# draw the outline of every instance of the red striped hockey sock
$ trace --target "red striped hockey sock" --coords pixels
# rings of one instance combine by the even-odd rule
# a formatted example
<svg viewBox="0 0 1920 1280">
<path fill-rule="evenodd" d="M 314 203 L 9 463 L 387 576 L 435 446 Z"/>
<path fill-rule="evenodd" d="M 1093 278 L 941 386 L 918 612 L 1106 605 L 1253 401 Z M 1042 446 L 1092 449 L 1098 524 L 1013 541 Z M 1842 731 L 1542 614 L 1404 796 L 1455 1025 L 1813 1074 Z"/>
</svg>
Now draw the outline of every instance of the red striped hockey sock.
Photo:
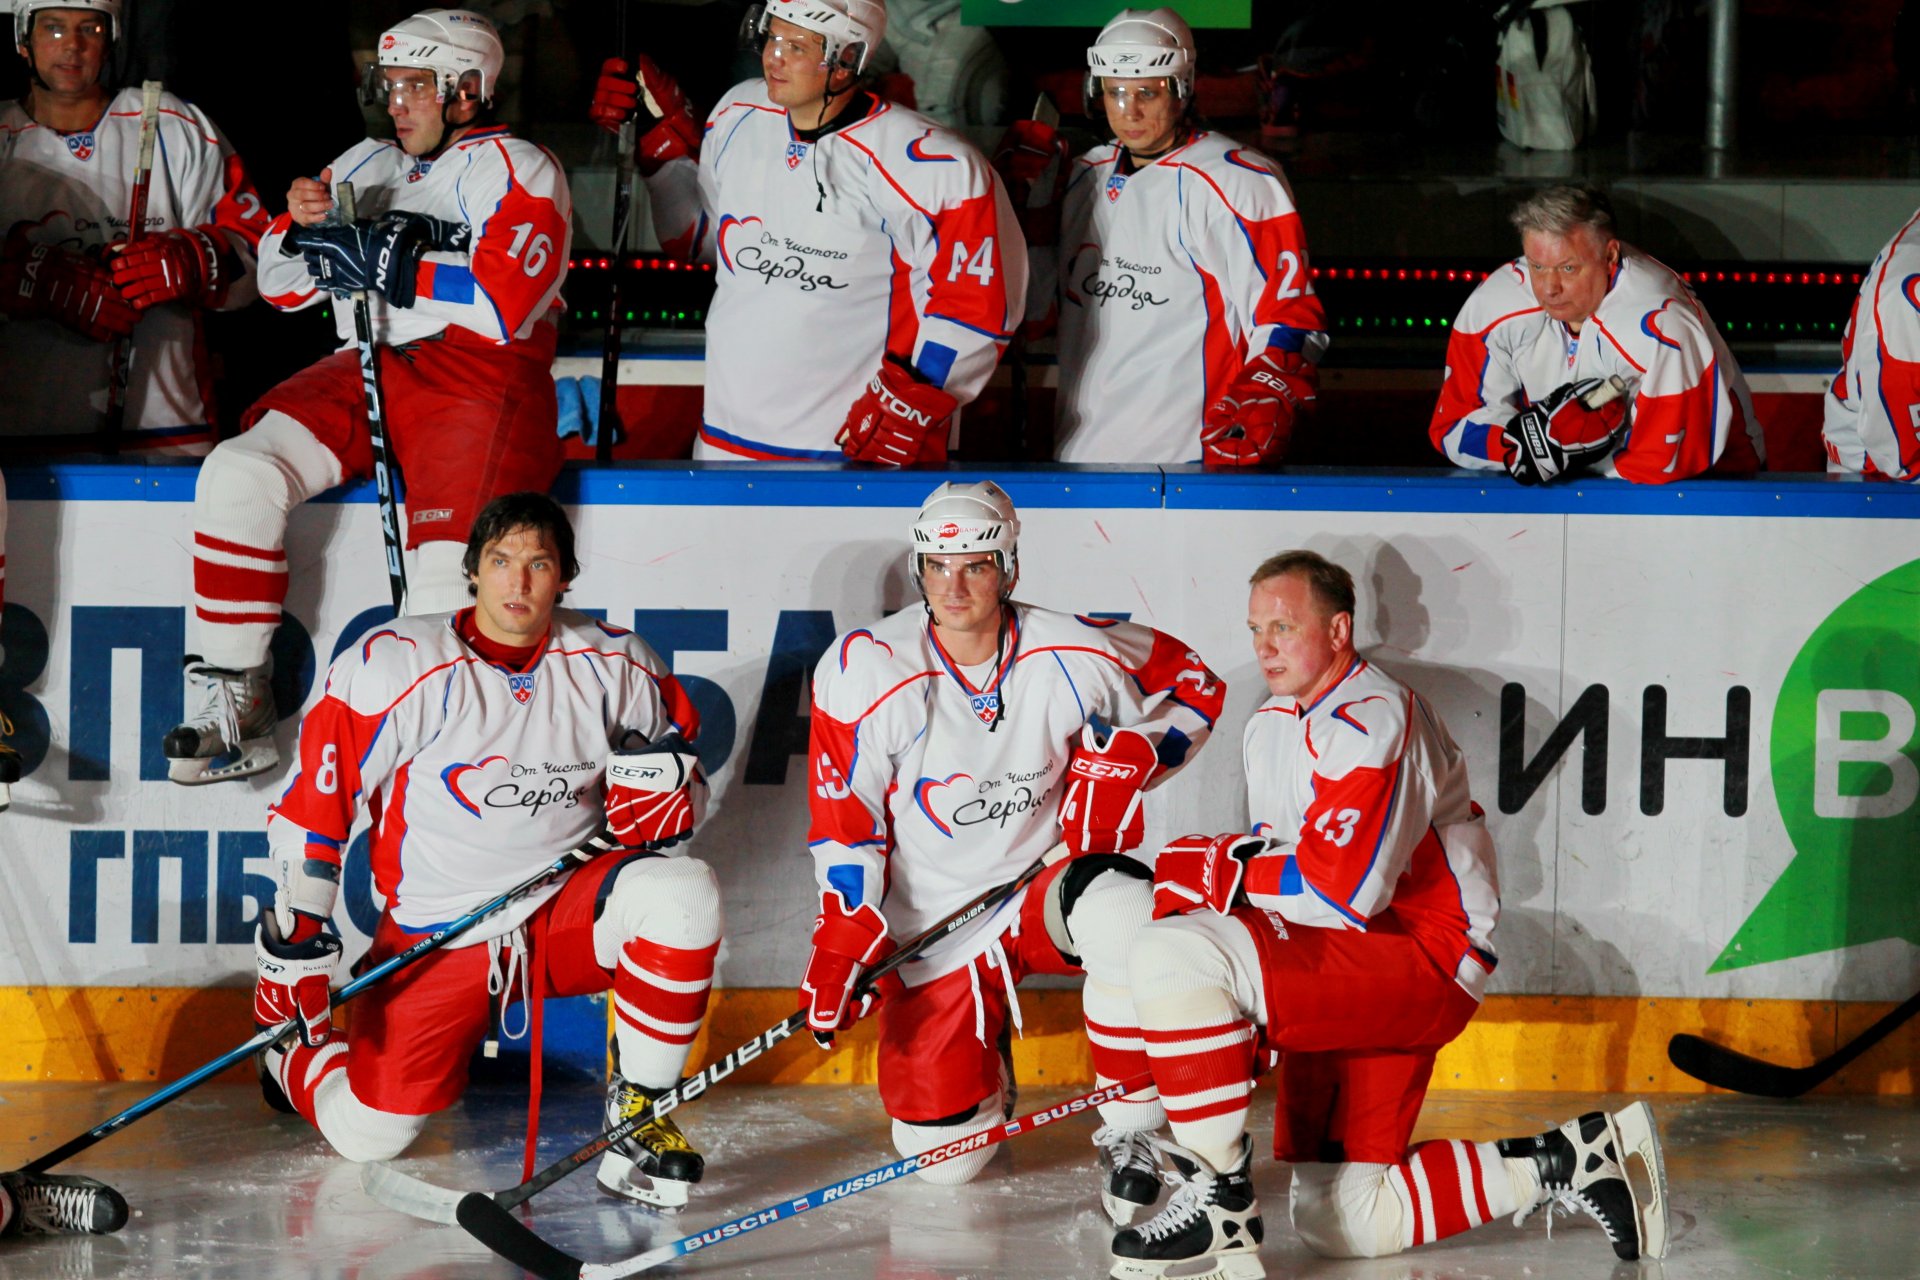
<svg viewBox="0 0 1920 1280">
<path fill-rule="evenodd" d="M 620 1075 L 630 1082 L 654 1089 L 677 1083 L 690 1046 L 704 1020 L 719 942 L 698 949 L 682 949 L 636 937 L 623 945 L 615 973 L 613 990 Z"/>
<path fill-rule="evenodd" d="M 1507 1163 L 1492 1142 L 1471 1143 L 1457 1140 L 1444 1140 L 1419 1143 L 1402 1163 L 1389 1167 L 1386 1177 L 1407 1208 L 1408 1246 L 1418 1245 L 1452 1236 L 1493 1219 L 1510 1216 L 1520 1208 L 1520 1197 Z"/>
</svg>

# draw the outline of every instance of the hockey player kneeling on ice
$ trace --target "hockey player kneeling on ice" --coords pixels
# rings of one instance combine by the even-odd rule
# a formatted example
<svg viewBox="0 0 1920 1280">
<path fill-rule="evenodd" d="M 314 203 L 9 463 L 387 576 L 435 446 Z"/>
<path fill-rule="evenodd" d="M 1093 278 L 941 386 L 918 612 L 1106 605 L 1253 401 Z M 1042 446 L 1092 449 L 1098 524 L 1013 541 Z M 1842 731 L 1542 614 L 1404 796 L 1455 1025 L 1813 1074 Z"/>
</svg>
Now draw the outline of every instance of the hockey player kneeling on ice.
<svg viewBox="0 0 1920 1280">
<path fill-rule="evenodd" d="M 1086 974 L 1082 1005 L 1096 1074 L 1103 1084 L 1144 1073 L 1146 1057 L 1127 975 L 1127 954 L 1152 913 L 1146 865 L 1126 855 L 1143 840 L 1142 794 L 1179 771 L 1204 742 L 1224 702 L 1224 686 L 1183 641 L 1141 625 L 1055 613 L 1017 602 L 1019 520 L 1001 488 L 987 482 L 944 484 L 928 498 L 911 527 L 910 574 L 925 603 L 839 637 L 816 668 L 810 735 L 810 837 L 820 901 L 800 1000 L 815 1036 L 827 1044 L 876 1002 L 852 999 L 862 971 L 995 885 L 1006 884 L 1063 840 L 1069 852 L 1000 908 L 906 963 L 879 999 L 878 1084 L 901 1154 L 920 1154 L 991 1127 L 1014 1112 L 1009 1037 L 1022 1023 L 1015 986 L 1026 974 Z M 1158 1196 L 1156 1132 L 1165 1119 L 1157 1094 L 1149 1091 L 1103 1104 L 1096 1138 L 1107 1210 L 1122 1224 Z M 920 1171 L 932 1183 L 968 1182 L 993 1155 L 987 1148 Z"/>
<path fill-rule="evenodd" d="M 383 34 L 363 92 L 393 118 L 396 140 L 365 139 L 311 178 L 297 178 L 261 242 L 260 292 L 282 311 L 331 303 L 344 347 L 269 391 L 243 415 L 243 434 L 216 447 L 201 469 L 194 504 L 194 607 L 189 624 L 185 720 L 163 743 L 173 782 L 196 784 L 253 775 L 278 765 L 267 655 L 288 585 L 287 522 L 293 507 L 346 480 L 368 477 L 374 466 L 351 307 L 329 292 L 367 291 L 388 435 L 407 483 L 408 613 L 449 612 L 466 600 L 461 551 L 476 511 L 501 493 L 549 487 L 562 461 L 551 362 L 557 338 L 556 312 L 570 244 L 570 200 L 564 171 L 548 151 L 513 135 L 492 117 L 504 54 L 491 22 L 470 10 L 433 10 L 410 17 Z M 354 183 L 359 221 L 341 222 L 332 183 Z"/>
<path fill-rule="evenodd" d="M 722 924 L 716 881 L 705 862 L 663 851 L 686 840 L 702 813 L 706 788 L 690 744 L 697 730 L 693 706 L 657 654 L 636 634 L 554 606 L 577 573 L 571 525 L 551 498 L 529 492 L 496 499 L 476 518 L 465 556 L 475 603 L 450 615 L 404 618 L 365 635 L 332 664 L 324 697 L 301 725 L 298 771 L 268 820 L 280 891 L 259 925 L 255 1021 L 265 1027 L 298 1018 L 300 1041 L 262 1054 L 268 1101 L 306 1117 L 349 1160 L 392 1158 L 464 1090 L 469 1058 L 494 1024 L 511 1039 L 532 1033 L 538 1061 L 538 1000 L 612 989 L 617 1070 L 607 1095 L 609 1125 L 676 1082 L 706 1009 Z M 323 929 L 336 903 L 345 842 L 363 806 L 373 819 L 371 854 L 376 884 L 388 903 L 368 953 L 378 962 L 521 880 L 605 827 L 633 852 L 605 855 L 365 991 L 343 1036 L 332 1031 L 328 988 L 340 942 Z M 599 1177 L 608 1190 L 666 1206 L 681 1204 L 704 1164 L 670 1118 L 659 1118 L 605 1155 Z"/>
<path fill-rule="evenodd" d="M 1257 1254 L 1264 1229 L 1250 1178 L 1252 1143 L 1245 1130 L 1257 1054 L 1278 1055 L 1276 1157 L 1292 1163 L 1291 1218 L 1304 1243 L 1326 1257 L 1388 1256 L 1501 1217 L 1557 1207 L 1593 1216 L 1623 1259 L 1664 1256 L 1668 1237 L 1663 1166 L 1650 1110 L 1641 1102 L 1613 1115 L 1593 1111 L 1540 1135 L 1492 1142 L 1430 1141 L 1407 1149 L 1438 1049 L 1458 1035 L 1476 1010 L 1495 962 L 1491 939 L 1499 907 L 1492 842 L 1468 789 L 1467 761 L 1421 696 L 1353 651 L 1354 590 L 1350 574 L 1311 551 L 1289 551 L 1265 561 L 1253 575 L 1247 626 L 1271 697 L 1255 711 L 1244 734 L 1250 834 L 1186 836 L 1163 849 L 1155 866 L 1155 921 L 1136 938 L 1129 967 L 1136 1005 L 1173 1134 L 1174 1197 L 1157 1217 L 1113 1237 L 1113 1277 L 1142 1278 L 1212 1257 L 1219 1276 L 1248 1280 L 1265 1275 Z"/>
<path fill-rule="evenodd" d="M 1004 190 L 987 161 L 963 136 L 870 91 L 862 78 L 885 36 L 888 15 L 882 0 L 770 0 L 750 7 L 743 33 L 764 75 L 731 88 L 700 126 L 676 82 L 650 58 L 607 60 L 597 85 L 591 117 L 610 133 L 639 116 L 636 164 L 646 183 L 661 244 L 670 255 L 715 266 L 716 289 L 708 317 L 703 422 L 692 454 L 696 460 L 845 459 L 896 466 L 945 460 L 956 417 L 983 390 L 1019 320 L 1025 294 L 1026 251 Z"/>
</svg>

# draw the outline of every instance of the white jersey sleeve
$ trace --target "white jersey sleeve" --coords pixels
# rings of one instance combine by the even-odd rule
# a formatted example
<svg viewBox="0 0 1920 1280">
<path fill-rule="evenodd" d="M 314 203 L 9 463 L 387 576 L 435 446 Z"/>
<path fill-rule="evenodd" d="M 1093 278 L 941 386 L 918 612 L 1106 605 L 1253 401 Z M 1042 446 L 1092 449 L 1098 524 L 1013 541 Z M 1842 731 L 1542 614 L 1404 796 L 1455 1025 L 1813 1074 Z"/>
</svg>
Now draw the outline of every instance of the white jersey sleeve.
<svg viewBox="0 0 1920 1280">
<path fill-rule="evenodd" d="M 1855 300 L 1843 343 L 1841 367 L 1823 397 L 1823 431 L 1830 467 L 1910 481 L 1920 479 L 1920 287 L 1920 215 L 1908 221 L 1876 257 Z"/>
</svg>

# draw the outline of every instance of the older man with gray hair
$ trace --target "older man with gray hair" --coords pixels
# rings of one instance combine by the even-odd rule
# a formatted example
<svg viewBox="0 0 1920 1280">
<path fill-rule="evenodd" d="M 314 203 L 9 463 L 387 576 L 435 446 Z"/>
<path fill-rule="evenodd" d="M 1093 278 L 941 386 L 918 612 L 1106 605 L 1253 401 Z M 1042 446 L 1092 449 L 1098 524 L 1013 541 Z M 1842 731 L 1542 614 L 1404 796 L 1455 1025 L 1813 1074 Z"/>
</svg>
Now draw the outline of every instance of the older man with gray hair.
<svg viewBox="0 0 1920 1280">
<path fill-rule="evenodd" d="M 1521 237 L 1522 255 L 1493 272 L 1468 298 L 1452 328 L 1442 389 L 1429 430 L 1435 447 L 1462 468 L 1505 468 L 1520 484 L 1546 484 L 1590 469 L 1642 483 L 1664 483 L 1708 473 L 1752 473 L 1764 463 L 1764 442 L 1744 376 L 1704 307 L 1674 271 L 1617 238 L 1611 206 L 1603 191 L 1563 185 L 1540 191 L 1519 204 L 1509 217 Z"/>
</svg>

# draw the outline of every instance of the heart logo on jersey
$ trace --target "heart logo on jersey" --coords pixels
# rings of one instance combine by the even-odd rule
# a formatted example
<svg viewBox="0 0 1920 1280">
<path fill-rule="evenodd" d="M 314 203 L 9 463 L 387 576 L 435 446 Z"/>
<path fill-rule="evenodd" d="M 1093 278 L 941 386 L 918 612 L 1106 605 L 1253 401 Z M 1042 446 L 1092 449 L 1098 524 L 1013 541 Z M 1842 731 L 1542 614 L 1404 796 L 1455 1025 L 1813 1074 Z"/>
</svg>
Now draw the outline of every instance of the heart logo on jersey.
<svg viewBox="0 0 1920 1280">
<path fill-rule="evenodd" d="M 535 676 L 532 672 L 523 674 L 509 674 L 508 681 L 509 689 L 517 703 L 525 705 L 531 701 L 535 688 Z"/>
<path fill-rule="evenodd" d="M 66 135 L 65 141 L 70 153 L 78 160 L 85 161 L 91 158 L 95 150 L 95 135 L 91 132 Z"/>
<path fill-rule="evenodd" d="M 959 781 L 973 782 L 971 775 L 956 772 L 944 779 L 925 777 L 918 780 L 913 791 L 915 803 L 926 818 L 940 833 L 951 840 L 953 832 L 950 825 L 936 814 L 931 804 L 935 792 L 950 786 Z"/>
<path fill-rule="evenodd" d="M 1127 176 L 1116 173 L 1109 177 L 1105 190 L 1106 197 L 1111 202 L 1117 201 L 1119 195 L 1127 180 Z"/>
<path fill-rule="evenodd" d="M 735 269 L 730 244 L 730 237 L 737 234 L 751 236 L 760 233 L 761 219 L 757 216 L 739 217 L 732 214 L 723 214 L 717 225 L 716 245 L 720 258 L 730 273 Z"/>
<path fill-rule="evenodd" d="M 791 170 L 796 170 L 804 161 L 807 154 L 807 145 L 796 141 L 790 141 L 787 147 L 785 155 L 786 166 Z"/>
</svg>

